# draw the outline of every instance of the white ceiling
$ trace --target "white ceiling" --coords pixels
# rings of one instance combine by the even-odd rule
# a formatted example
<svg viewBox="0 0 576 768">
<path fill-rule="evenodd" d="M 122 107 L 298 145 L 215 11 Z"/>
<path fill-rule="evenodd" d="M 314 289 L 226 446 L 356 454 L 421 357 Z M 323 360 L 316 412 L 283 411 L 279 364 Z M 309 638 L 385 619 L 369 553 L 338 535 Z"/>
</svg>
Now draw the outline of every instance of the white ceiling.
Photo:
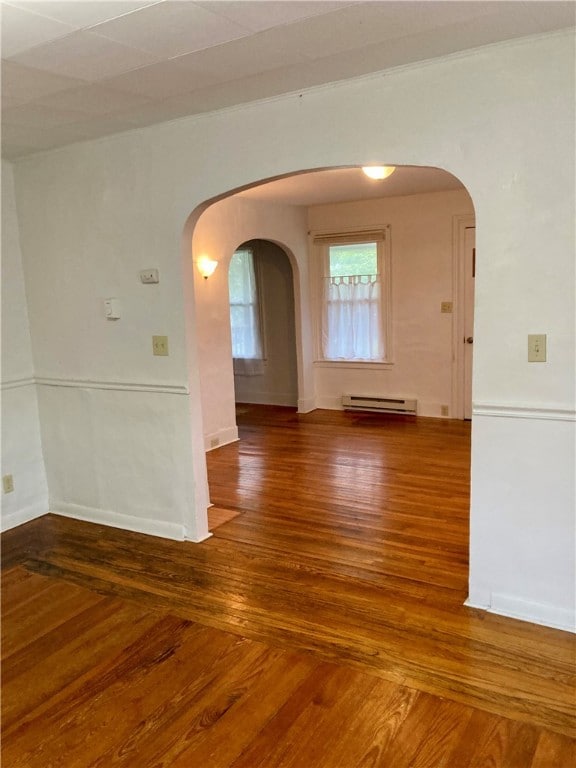
<svg viewBox="0 0 576 768">
<path fill-rule="evenodd" d="M 238 193 L 242 197 L 255 200 L 293 205 L 310 206 L 331 203 L 381 198 L 460 189 L 465 189 L 460 181 L 448 172 L 435 168 L 402 166 L 396 168 L 395 172 L 385 180 L 371 180 L 358 168 L 340 168 L 297 174 L 259 185 Z"/>
<path fill-rule="evenodd" d="M 575 25 L 576 3 L 552 0 L 524 2 L 405 0 L 311 0 L 159 0 L 1 0 L 3 155 L 12 159 L 38 151 L 360 75 L 508 39 L 557 30 Z"/>
</svg>

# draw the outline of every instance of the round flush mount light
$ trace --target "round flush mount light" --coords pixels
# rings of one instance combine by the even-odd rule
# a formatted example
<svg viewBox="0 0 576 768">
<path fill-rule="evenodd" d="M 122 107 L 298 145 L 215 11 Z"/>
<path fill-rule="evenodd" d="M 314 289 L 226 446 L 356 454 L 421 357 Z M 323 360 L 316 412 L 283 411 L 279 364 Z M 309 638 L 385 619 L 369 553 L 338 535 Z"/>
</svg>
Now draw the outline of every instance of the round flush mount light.
<svg viewBox="0 0 576 768">
<path fill-rule="evenodd" d="M 397 169 L 393 166 L 367 166 L 362 168 L 363 173 L 371 179 L 382 180 L 390 176 Z"/>
</svg>

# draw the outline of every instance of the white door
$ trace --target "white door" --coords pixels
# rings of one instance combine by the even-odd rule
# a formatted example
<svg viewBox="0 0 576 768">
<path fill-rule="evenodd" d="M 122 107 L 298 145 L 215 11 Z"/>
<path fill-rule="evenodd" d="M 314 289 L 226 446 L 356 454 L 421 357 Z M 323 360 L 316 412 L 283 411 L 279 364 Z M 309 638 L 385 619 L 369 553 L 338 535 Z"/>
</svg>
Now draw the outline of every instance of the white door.
<svg viewBox="0 0 576 768">
<path fill-rule="evenodd" d="M 472 378 L 473 356 L 474 312 L 474 288 L 476 260 L 475 243 L 475 227 L 466 227 L 464 242 L 464 331 L 462 340 L 464 345 L 464 372 L 463 381 L 464 391 L 463 395 L 464 411 L 464 419 L 472 419 Z"/>
</svg>

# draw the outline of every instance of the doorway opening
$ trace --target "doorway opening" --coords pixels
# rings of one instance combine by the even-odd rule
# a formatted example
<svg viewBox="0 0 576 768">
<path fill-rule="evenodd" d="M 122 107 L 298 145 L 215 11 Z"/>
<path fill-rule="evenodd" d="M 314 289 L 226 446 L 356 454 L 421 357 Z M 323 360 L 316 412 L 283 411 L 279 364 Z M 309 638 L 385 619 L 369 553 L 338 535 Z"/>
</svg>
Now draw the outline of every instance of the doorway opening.
<svg viewBox="0 0 576 768">
<path fill-rule="evenodd" d="M 277 244 L 267 240 L 255 239 L 243 243 L 236 249 L 230 261 L 228 277 L 235 402 L 242 404 L 255 404 L 297 407 L 298 395 L 295 313 L 292 266 L 286 252 Z"/>
<path fill-rule="evenodd" d="M 447 586 L 441 572 L 454 574 L 463 601 L 467 593 L 469 493 L 469 427 L 464 420 L 464 317 L 462 252 L 459 227 L 463 222 L 474 223 L 474 208 L 466 189 L 454 176 L 438 169 L 401 167 L 386 181 L 359 190 L 359 168 L 324 169 L 260 183 L 230 194 L 210 204 L 199 217 L 192 238 L 193 261 L 207 255 L 220 261 L 217 271 L 206 282 L 194 275 L 196 308 L 195 312 L 205 440 L 212 486 L 212 501 L 221 507 L 274 515 L 286 522 L 286 498 L 292 498 L 299 515 L 297 540 L 323 539 L 330 531 L 347 529 L 352 539 L 365 538 L 384 536 L 397 559 L 397 576 L 437 532 L 427 580 Z M 229 270 L 233 253 L 266 242 L 281 246 L 292 272 L 297 393 L 291 410 L 276 400 L 255 395 L 257 375 L 235 374 L 230 312 Z M 322 350 L 322 296 L 319 248 L 327 241 L 354 242 L 376 239 L 385 233 L 381 296 L 388 297 L 386 358 L 374 360 L 329 360 Z M 406 398 L 417 401 L 417 418 L 386 414 L 345 414 L 341 408 L 344 394 Z M 278 553 L 283 533 L 262 517 L 251 522 L 268 541 L 278 535 Z M 398 542 L 406 540 L 408 528 L 422 539 L 410 556 Z M 297 486 L 275 485 L 267 473 L 269 469 Z M 415 476 L 414 497 L 409 500 L 402 485 Z M 331 445 L 319 466 L 315 444 Z M 383 534 L 387 513 L 396 538 Z M 236 414 L 236 402 L 248 402 L 248 413 Z M 395 462 L 389 460 L 400 440 L 403 447 Z M 340 498 L 336 511 L 328 498 Z M 281 436 L 275 450 L 271 435 Z M 383 449 L 382 436 L 392 441 Z M 326 480 L 315 489 L 315 478 Z M 230 525 L 242 526 L 238 517 Z"/>
</svg>

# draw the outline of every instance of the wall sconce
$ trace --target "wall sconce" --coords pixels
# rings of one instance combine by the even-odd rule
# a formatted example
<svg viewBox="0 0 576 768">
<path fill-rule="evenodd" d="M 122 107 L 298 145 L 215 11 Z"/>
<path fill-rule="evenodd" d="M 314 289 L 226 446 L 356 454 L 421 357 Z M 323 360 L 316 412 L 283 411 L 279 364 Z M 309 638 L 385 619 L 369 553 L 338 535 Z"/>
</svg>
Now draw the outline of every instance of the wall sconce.
<svg viewBox="0 0 576 768">
<path fill-rule="evenodd" d="M 203 278 L 206 279 L 212 275 L 218 265 L 218 262 L 206 256 L 201 256 L 197 261 L 197 265 L 200 272 Z"/>
</svg>

